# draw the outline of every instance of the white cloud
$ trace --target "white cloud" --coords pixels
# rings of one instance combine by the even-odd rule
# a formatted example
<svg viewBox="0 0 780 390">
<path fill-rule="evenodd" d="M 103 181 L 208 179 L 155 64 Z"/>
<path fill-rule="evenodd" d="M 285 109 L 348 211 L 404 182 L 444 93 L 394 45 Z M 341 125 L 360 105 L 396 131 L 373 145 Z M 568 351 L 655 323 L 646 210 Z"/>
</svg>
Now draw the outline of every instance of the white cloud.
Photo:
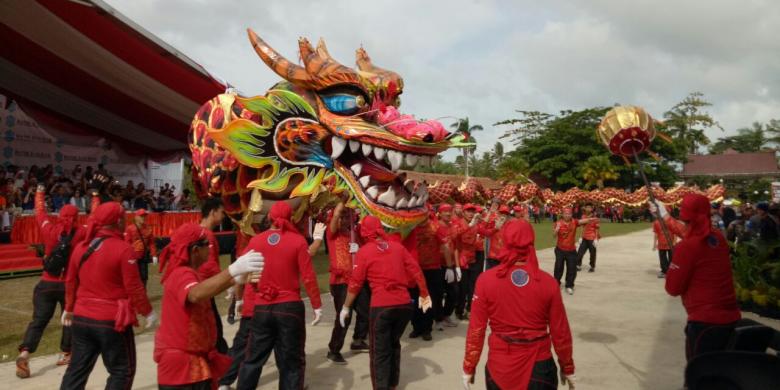
<svg viewBox="0 0 780 390">
<path fill-rule="evenodd" d="M 551 1 L 543 5 L 530 1 L 412 1 L 262 2 L 258 1 L 108 0 L 111 5 L 247 94 L 260 94 L 279 79 L 256 56 L 246 39 L 245 28 L 249 26 L 289 59 L 297 60 L 297 37 L 306 35 L 313 41 L 324 36 L 332 54 L 346 64 L 354 63 L 354 50 L 362 44 L 378 65 L 395 70 L 404 77 L 406 86 L 402 110 L 425 118 L 468 116 L 473 124 L 482 124 L 487 130 L 480 135 L 479 153 L 491 149 L 503 130 L 491 126 L 494 122 L 514 116 L 517 108 L 552 112 L 618 103 L 642 105 L 658 117 L 691 91 L 702 91 L 714 105 L 710 111 L 727 131 L 709 131 L 710 137 L 719 137 L 755 122 L 780 117 L 780 39 L 780 9 L 772 0 L 735 2 L 726 0 L 670 1 L 633 1 L 599 0 L 584 2 Z M 441 121 L 447 125 L 454 120 L 446 118 Z"/>
</svg>

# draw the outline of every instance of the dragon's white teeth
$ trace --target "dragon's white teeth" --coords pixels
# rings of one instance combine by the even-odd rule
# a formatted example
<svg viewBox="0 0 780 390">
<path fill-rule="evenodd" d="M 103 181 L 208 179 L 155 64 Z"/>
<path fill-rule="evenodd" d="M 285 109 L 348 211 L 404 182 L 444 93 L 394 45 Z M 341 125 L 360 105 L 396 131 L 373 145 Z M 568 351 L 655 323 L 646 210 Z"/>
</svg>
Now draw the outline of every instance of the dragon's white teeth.
<svg viewBox="0 0 780 390">
<path fill-rule="evenodd" d="M 404 182 L 404 186 L 407 191 L 411 194 L 412 193 L 414 193 L 415 182 L 412 180 L 407 180 Z"/>
<path fill-rule="evenodd" d="M 429 195 L 427 191 L 426 190 L 422 197 L 418 202 L 420 206 L 427 202 Z"/>
<path fill-rule="evenodd" d="M 391 171 L 395 172 L 396 171 L 400 168 L 403 160 L 403 154 L 400 152 L 392 150 L 388 150 L 387 154 L 391 167 Z"/>
<path fill-rule="evenodd" d="M 388 189 L 377 198 L 377 201 L 391 207 L 394 207 L 396 202 L 396 194 L 394 189 L 391 185 Z"/>
<path fill-rule="evenodd" d="M 429 167 L 431 164 L 431 156 L 424 155 L 420 155 L 418 161 L 418 165 L 420 165 L 423 167 Z"/>
<path fill-rule="evenodd" d="M 384 158 L 386 154 L 386 149 L 378 147 L 374 147 L 373 153 L 376 160 L 381 162 Z"/>
<path fill-rule="evenodd" d="M 341 155 L 345 149 L 347 142 L 345 139 L 337 137 L 333 136 L 335 137 L 332 137 L 332 150 L 331 157 L 334 159 L 338 158 Z"/>
<path fill-rule="evenodd" d="M 360 177 L 359 182 L 363 188 L 367 188 L 370 182 L 370 176 L 365 176 L 361 178 Z"/>
<path fill-rule="evenodd" d="M 402 208 L 406 208 L 409 206 L 409 202 L 407 198 L 404 197 L 402 198 L 396 202 L 395 207 L 395 208 L 399 209 Z"/>
<path fill-rule="evenodd" d="M 379 192 L 379 187 L 377 186 L 372 186 L 366 190 L 366 194 L 373 199 L 376 199 Z"/>
<path fill-rule="evenodd" d="M 361 147 L 362 152 L 364 156 L 368 157 L 371 156 L 372 151 L 373 147 L 372 145 L 363 143 Z"/>
<path fill-rule="evenodd" d="M 413 154 L 405 154 L 405 161 L 407 166 L 411 168 L 415 167 L 418 161 L 418 156 Z"/>
<path fill-rule="evenodd" d="M 412 196 L 409 200 L 408 205 L 408 207 L 416 207 L 418 206 L 417 201 L 418 203 L 418 199 L 416 196 Z"/>
<path fill-rule="evenodd" d="M 358 163 L 356 163 L 352 165 L 350 169 L 354 173 L 355 177 L 360 177 L 360 174 L 362 170 L 362 164 Z"/>
<path fill-rule="evenodd" d="M 349 147 L 351 151 L 352 152 L 354 153 L 358 151 L 360 147 L 361 144 L 357 141 L 351 140 L 349 142 Z"/>
</svg>

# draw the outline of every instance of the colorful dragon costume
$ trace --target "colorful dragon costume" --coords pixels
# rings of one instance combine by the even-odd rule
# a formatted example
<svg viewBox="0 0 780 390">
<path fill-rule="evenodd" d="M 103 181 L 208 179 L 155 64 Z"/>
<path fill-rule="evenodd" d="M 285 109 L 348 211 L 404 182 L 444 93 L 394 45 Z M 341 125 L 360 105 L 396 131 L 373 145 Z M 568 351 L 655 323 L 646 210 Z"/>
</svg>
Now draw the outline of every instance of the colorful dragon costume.
<svg viewBox="0 0 780 390">
<path fill-rule="evenodd" d="M 189 140 L 193 163 L 193 181 L 199 196 L 222 196 L 227 213 L 236 221 L 268 208 L 272 202 L 292 199 L 300 211 L 319 199 L 342 194 L 350 206 L 377 217 L 388 227 L 407 232 L 427 217 L 427 186 L 407 180 L 399 171 L 404 166 L 428 165 L 440 153 L 451 147 L 468 147 L 461 136 L 448 133 L 437 120 L 419 121 L 398 111 L 404 81 L 397 73 L 374 66 L 363 48 L 356 51 L 357 69 L 344 66 L 332 58 L 322 40 L 314 47 L 304 38 L 298 40 L 302 67 L 286 59 L 249 29 L 249 40 L 262 61 L 283 79 L 263 96 L 243 97 L 231 92 L 219 95 L 200 107 L 191 125 Z"/>
</svg>

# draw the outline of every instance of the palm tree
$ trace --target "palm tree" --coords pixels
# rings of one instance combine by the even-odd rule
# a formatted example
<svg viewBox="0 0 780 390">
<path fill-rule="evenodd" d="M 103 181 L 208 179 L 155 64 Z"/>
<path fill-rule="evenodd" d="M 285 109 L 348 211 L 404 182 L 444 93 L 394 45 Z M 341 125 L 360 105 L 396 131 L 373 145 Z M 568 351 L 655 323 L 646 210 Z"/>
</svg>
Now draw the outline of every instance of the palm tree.
<svg viewBox="0 0 780 390">
<path fill-rule="evenodd" d="M 596 155 L 598 156 L 593 156 L 586 160 L 581 169 L 582 175 L 586 183 L 586 188 L 590 188 L 595 185 L 600 189 L 604 189 L 604 182 L 608 180 L 616 180 L 619 176 L 616 167 L 613 165 L 608 156 L 604 155 Z"/>
<path fill-rule="evenodd" d="M 499 165 L 505 158 L 503 145 L 501 142 L 497 142 L 494 146 L 493 157 L 496 165 Z"/>
<path fill-rule="evenodd" d="M 498 175 L 498 180 L 505 181 L 512 183 L 525 183 L 531 181 L 527 178 L 530 174 L 530 165 L 525 159 L 518 155 L 510 152 L 506 157 L 497 167 Z"/>
<path fill-rule="evenodd" d="M 480 125 L 470 125 L 468 117 L 459 119 L 451 125 L 451 128 L 455 129 L 455 132 L 463 135 L 466 137 L 465 141 L 470 142 L 476 143 L 476 139 L 472 136 L 473 132 L 478 131 L 482 131 L 483 127 Z M 469 177 L 469 160 L 468 156 L 472 154 L 476 147 L 469 148 L 463 148 L 463 155 L 465 163 L 465 173 L 466 177 Z"/>
</svg>

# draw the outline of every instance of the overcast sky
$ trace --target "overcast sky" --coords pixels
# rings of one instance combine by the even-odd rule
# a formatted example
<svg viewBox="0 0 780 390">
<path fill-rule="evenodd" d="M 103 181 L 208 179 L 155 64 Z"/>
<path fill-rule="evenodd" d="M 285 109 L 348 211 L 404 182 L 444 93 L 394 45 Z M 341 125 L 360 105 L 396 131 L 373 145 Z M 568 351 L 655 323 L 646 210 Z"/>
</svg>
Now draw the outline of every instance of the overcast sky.
<svg viewBox="0 0 780 390">
<path fill-rule="evenodd" d="M 486 131 L 478 135 L 479 153 L 490 149 L 505 129 L 491 124 L 515 116 L 516 109 L 552 112 L 618 103 L 640 105 L 657 117 L 692 91 L 701 91 L 714 105 L 709 111 L 726 131 L 708 130 L 711 139 L 735 133 L 737 128 L 780 116 L 780 6 L 775 0 L 687 0 L 491 1 L 425 1 L 395 0 L 369 1 L 107 0 L 109 4 L 247 95 L 261 94 L 280 79 L 257 58 L 246 37 L 245 28 L 250 27 L 290 60 L 297 60 L 297 37 L 306 36 L 313 42 L 323 36 L 332 55 L 346 65 L 354 65 L 354 52 L 362 43 L 376 65 L 397 71 L 406 81 L 401 111 L 425 118 L 441 118 L 446 127 L 457 117 L 469 117 L 472 124 L 482 124 Z"/>
</svg>

